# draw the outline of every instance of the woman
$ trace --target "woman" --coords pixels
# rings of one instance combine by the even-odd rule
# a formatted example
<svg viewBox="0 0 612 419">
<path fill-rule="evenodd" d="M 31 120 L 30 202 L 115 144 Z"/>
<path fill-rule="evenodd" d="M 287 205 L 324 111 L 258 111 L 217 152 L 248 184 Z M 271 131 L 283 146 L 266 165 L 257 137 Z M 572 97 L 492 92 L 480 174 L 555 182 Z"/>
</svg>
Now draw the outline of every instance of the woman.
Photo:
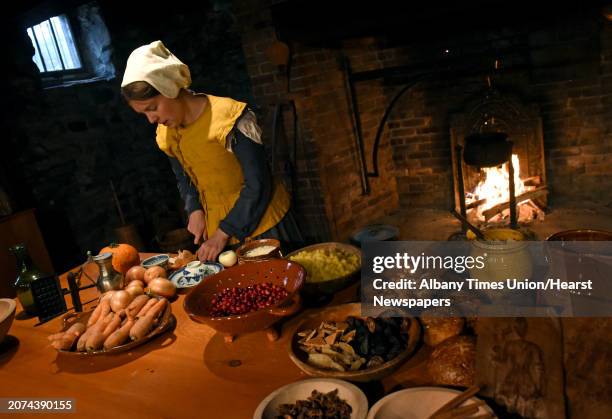
<svg viewBox="0 0 612 419">
<path fill-rule="evenodd" d="M 261 140 L 261 130 L 257 124 L 255 116 L 244 103 L 228 98 L 195 93 L 187 89 L 191 83 L 189 68 L 177 58 L 159 40 L 135 49 L 129 57 L 121 86 L 123 95 L 132 109 L 146 116 L 149 122 L 157 125 L 157 145 L 169 157 L 189 219 L 187 228 L 195 237 L 194 244 L 204 240 L 197 252 L 199 260 L 215 260 L 226 245 L 241 242 L 248 238 L 278 238 L 285 246 L 303 241 L 290 210 L 290 197 L 282 182 L 272 179 Z"/>
</svg>

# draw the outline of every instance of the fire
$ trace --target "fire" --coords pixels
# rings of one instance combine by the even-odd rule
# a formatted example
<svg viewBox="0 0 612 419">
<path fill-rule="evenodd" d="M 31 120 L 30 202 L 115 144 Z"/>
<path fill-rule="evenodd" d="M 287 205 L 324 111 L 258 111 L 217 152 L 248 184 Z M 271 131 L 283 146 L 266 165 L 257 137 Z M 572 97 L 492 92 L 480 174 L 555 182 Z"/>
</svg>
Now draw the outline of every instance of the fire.
<svg viewBox="0 0 612 419">
<path fill-rule="evenodd" d="M 482 169 L 484 177 L 472 192 L 466 194 L 466 202 L 468 205 L 473 202 L 485 199 L 487 200 L 475 209 L 477 219 L 481 221 L 486 221 L 483 212 L 495 206 L 510 201 L 509 186 L 509 177 L 508 164 L 504 163 L 503 165 L 495 167 Z M 514 172 L 515 196 L 518 196 L 525 192 L 532 189 L 532 187 L 526 187 L 519 176 L 520 168 L 518 155 L 512 154 L 512 161 Z M 527 199 L 517 203 L 525 202 L 530 200 Z"/>
</svg>

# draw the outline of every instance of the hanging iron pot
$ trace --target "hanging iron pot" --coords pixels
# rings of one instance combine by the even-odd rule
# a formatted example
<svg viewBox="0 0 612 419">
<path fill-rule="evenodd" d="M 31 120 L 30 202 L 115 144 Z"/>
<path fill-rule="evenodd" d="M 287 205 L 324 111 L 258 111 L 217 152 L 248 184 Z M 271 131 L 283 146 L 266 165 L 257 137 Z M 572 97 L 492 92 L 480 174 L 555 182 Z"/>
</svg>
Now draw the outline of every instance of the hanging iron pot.
<svg viewBox="0 0 612 419">
<path fill-rule="evenodd" d="M 465 138 L 465 143 L 463 157 L 466 164 L 479 167 L 492 167 L 500 165 L 506 162 L 510 159 L 512 151 L 512 142 L 507 140 L 508 136 L 506 133 L 498 132 L 490 132 L 486 133 L 475 133 L 470 135 Z"/>
</svg>

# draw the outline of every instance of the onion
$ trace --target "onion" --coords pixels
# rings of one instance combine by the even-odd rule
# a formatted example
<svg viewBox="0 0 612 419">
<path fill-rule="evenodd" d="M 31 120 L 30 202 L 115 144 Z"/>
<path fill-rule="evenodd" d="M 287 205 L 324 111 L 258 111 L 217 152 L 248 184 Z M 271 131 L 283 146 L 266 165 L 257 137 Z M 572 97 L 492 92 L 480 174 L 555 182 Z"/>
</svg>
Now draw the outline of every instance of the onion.
<svg viewBox="0 0 612 419">
<path fill-rule="evenodd" d="M 127 287 L 125 290 L 127 293 L 131 295 L 132 299 L 140 295 L 144 295 L 144 291 L 143 287 L 135 285 L 133 286 Z"/>
<path fill-rule="evenodd" d="M 228 250 L 220 254 L 218 258 L 219 262 L 225 267 L 230 267 L 234 265 L 237 261 L 237 257 L 236 253 L 232 250 Z"/>
<path fill-rule="evenodd" d="M 172 282 L 165 278 L 155 278 L 148 283 L 149 293 L 155 296 L 159 296 L 169 298 L 173 297 L 176 293 L 176 286 Z"/>
<path fill-rule="evenodd" d="M 140 280 L 133 280 L 127 284 L 124 288 L 126 289 L 132 287 L 137 287 L 144 288 L 145 286 L 144 282 Z"/>
<path fill-rule="evenodd" d="M 108 299 L 112 298 L 112 297 L 116 291 L 107 291 L 107 292 L 103 294 L 100 298 L 100 302 L 101 302 Z"/>
<path fill-rule="evenodd" d="M 159 277 L 166 278 L 167 275 L 165 269 L 159 266 L 154 266 L 152 267 L 147 269 L 144 275 L 144 280 L 146 284 L 148 284 L 154 279 Z"/>
<path fill-rule="evenodd" d="M 145 268 L 139 265 L 137 265 L 132 267 L 126 272 L 125 276 L 126 282 L 131 282 L 135 280 L 142 281 L 143 283 L 146 270 Z"/>
<path fill-rule="evenodd" d="M 125 309 L 133 299 L 132 295 L 124 290 L 116 291 L 111 298 L 110 303 L 111 308 L 113 312 L 118 313 L 121 309 Z"/>
</svg>

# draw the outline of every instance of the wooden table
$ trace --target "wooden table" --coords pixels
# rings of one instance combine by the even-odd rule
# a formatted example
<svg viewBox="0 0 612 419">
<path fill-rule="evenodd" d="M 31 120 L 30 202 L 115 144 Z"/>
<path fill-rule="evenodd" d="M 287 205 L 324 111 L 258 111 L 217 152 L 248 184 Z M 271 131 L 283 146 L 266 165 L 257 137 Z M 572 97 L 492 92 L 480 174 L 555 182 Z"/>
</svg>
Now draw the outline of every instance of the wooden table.
<svg viewBox="0 0 612 419">
<path fill-rule="evenodd" d="M 19 398 L 74 398 L 78 417 L 97 418 L 156 418 L 250 418 L 260 401 L 277 387 L 308 377 L 293 364 L 288 355 L 288 344 L 291 333 L 301 318 L 300 313 L 283 325 L 281 338 L 275 342 L 268 342 L 264 331 L 238 337 L 233 343 L 226 343 L 222 335 L 207 326 L 190 321 L 183 308 L 184 294 L 172 302 L 172 309 L 178 323 L 175 329 L 129 352 L 110 356 L 75 357 L 57 353 L 50 345 L 47 336 L 61 329 L 61 317 L 37 326 L 37 319 L 15 320 L 9 332 L 9 338 L 0 345 L 0 397 Z M 429 350 L 422 348 L 398 372 L 379 383 L 373 383 L 364 388 L 372 404 L 385 393 L 399 386 L 406 387 L 429 384 L 424 368 Z M 355 286 L 336 296 L 332 304 L 350 300 L 357 292 Z M 82 292 L 83 302 L 96 297 L 97 290 L 91 289 Z M 92 308 L 90 303 L 83 306 L 85 310 Z M 65 274 L 60 277 L 65 287 Z M 68 295 L 67 305 L 72 306 Z"/>
</svg>

